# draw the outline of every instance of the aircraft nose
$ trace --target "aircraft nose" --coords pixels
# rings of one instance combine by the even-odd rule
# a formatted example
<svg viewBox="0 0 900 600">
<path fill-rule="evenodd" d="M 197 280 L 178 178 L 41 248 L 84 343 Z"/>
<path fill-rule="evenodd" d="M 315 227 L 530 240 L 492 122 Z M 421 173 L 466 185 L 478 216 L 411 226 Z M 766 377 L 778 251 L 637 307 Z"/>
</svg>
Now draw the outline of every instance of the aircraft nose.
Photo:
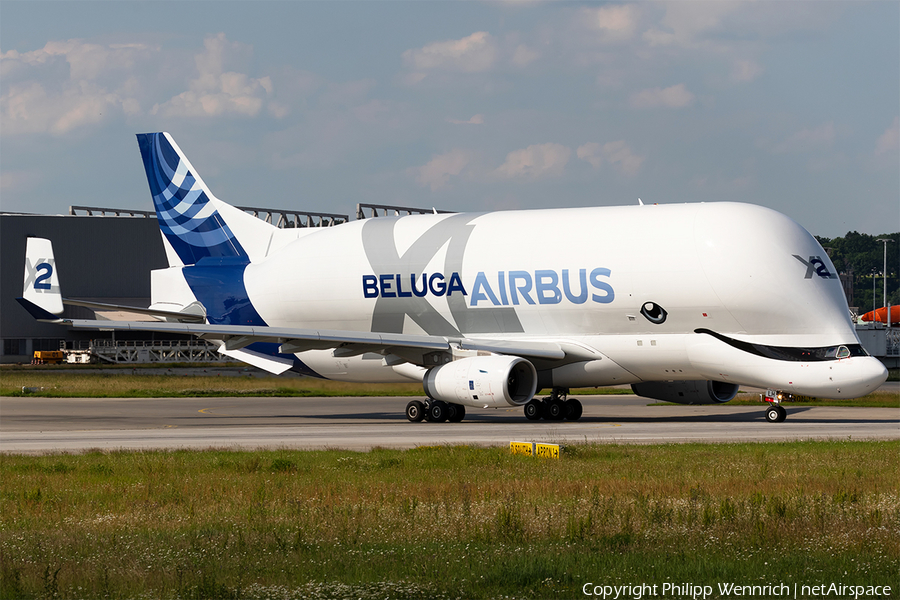
<svg viewBox="0 0 900 600">
<path fill-rule="evenodd" d="M 876 358 L 872 357 L 858 357 L 859 363 L 854 370 L 852 386 L 858 393 L 858 397 L 873 392 L 886 381 L 888 375 L 888 371 L 882 362 Z"/>
</svg>

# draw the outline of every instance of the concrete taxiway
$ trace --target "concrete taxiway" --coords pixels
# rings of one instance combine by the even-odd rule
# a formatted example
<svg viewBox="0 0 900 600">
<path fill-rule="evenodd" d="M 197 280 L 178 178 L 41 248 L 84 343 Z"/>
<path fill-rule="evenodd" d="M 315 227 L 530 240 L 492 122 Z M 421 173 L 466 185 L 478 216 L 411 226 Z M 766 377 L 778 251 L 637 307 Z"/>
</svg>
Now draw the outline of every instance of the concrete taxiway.
<svg viewBox="0 0 900 600">
<path fill-rule="evenodd" d="M 408 397 L 345 398 L 160 398 L 132 399 L 52 398 L 0 398 L 0 453 L 80 452 L 93 449 L 226 448 L 289 448 L 306 449 L 339 448 L 365 450 L 375 447 L 405 448 L 426 445 L 459 444 L 501 445 L 513 440 L 555 442 L 655 443 L 806 440 L 811 439 L 900 439 L 900 410 L 893 408 L 815 407 L 787 405 L 788 417 L 784 423 L 767 423 L 764 418 L 764 405 L 648 406 L 646 399 L 628 395 L 582 397 L 585 412 L 580 422 L 527 422 L 520 408 L 493 410 L 468 409 L 466 420 L 460 424 L 409 423 L 403 413 Z"/>
</svg>

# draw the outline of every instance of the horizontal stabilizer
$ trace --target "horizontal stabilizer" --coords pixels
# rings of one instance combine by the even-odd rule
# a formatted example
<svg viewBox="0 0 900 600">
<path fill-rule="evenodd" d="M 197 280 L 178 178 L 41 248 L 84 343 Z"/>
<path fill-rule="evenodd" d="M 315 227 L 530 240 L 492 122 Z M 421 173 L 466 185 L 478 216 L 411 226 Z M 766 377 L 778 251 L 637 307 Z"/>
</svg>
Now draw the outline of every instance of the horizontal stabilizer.
<svg viewBox="0 0 900 600">
<path fill-rule="evenodd" d="M 39 321 L 62 323 L 63 321 L 61 317 L 48 311 L 27 299 L 22 297 L 15 298 L 32 316 L 34 318 Z"/>
<path fill-rule="evenodd" d="M 93 310 L 108 311 L 117 311 L 161 317 L 167 319 L 173 319 L 180 322 L 203 323 L 206 321 L 206 316 L 199 305 L 195 305 L 198 310 L 196 313 L 190 312 L 169 311 L 154 309 L 110 304 L 68 299 L 62 299 L 63 304 L 67 305 L 85 307 Z"/>
</svg>

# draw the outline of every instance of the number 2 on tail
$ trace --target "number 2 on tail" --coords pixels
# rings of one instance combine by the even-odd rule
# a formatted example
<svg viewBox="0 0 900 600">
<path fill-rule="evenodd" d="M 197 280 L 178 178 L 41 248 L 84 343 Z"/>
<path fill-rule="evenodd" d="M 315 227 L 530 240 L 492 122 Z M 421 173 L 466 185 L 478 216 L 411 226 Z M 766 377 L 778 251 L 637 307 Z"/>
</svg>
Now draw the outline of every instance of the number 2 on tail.
<svg viewBox="0 0 900 600">
<path fill-rule="evenodd" d="M 36 268 L 37 272 L 44 271 L 36 279 L 33 287 L 37 290 L 51 290 L 51 285 L 49 280 L 53 272 L 53 266 L 45 262 L 37 265 Z"/>
</svg>

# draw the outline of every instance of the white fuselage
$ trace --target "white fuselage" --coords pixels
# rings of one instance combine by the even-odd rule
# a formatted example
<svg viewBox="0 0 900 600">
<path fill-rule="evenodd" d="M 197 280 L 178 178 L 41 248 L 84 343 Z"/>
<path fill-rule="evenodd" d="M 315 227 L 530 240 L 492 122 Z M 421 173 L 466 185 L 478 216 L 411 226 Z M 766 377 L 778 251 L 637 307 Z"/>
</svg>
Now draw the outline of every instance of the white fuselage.
<svg viewBox="0 0 900 600">
<path fill-rule="evenodd" d="M 581 357 L 563 366 L 543 365 L 556 387 L 577 387 L 653 381 L 709 379 L 827 397 L 854 397 L 867 393 L 883 381 L 884 366 L 867 355 L 827 361 L 777 360 L 748 352 L 698 329 L 746 343 L 796 349 L 859 345 L 838 276 L 822 247 L 802 226 L 775 211 L 747 204 L 713 203 L 676 205 L 562 209 L 384 217 L 308 231 L 245 268 L 244 282 L 250 301 L 269 326 L 436 335 L 454 337 L 554 341 Z M 298 353 L 297 357 L 323 377 L 359 381 L 406 380 L 404 375 L 374 354 L 340 359 L 331 349 Z M 649 318 L 640 312 L 649 305 Z"/>
</svg>

